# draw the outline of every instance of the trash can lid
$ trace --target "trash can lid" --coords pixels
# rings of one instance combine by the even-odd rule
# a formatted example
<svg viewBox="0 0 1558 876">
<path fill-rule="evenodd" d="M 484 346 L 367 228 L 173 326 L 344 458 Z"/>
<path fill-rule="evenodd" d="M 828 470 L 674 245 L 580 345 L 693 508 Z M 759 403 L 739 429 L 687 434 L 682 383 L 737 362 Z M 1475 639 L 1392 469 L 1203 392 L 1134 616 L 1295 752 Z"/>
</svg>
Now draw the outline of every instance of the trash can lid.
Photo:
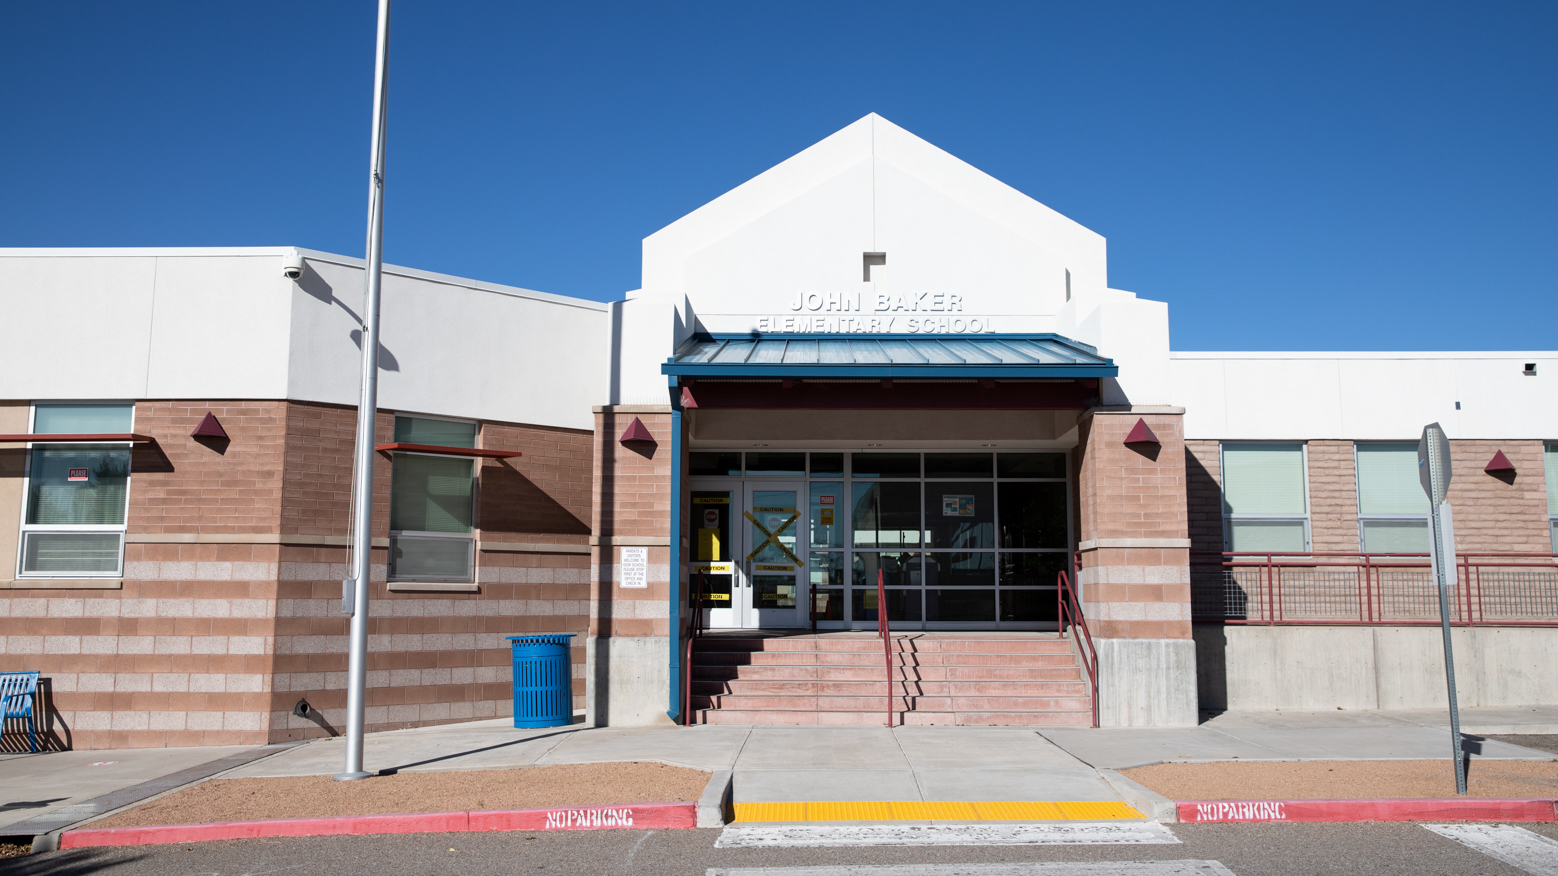
<svg viewBox="0 0 1558 876">
<path fill-rule="evenodd" d="M 515 645 L 534 645 L 538 644 L 571 645 L 570 640 L 577 634 L 543 634 L 541 635 L 513 636 L 505 638 Z"/>
</svg>

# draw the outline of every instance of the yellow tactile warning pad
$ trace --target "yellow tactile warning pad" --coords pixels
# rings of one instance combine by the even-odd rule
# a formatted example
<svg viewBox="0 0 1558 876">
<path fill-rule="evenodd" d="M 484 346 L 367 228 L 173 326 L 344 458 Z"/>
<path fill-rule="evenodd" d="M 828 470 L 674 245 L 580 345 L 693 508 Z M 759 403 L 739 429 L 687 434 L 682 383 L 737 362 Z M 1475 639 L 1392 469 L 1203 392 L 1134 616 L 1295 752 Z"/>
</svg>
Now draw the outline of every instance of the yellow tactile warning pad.
<svg viewBox="0 0 1558 876">
<path fill-rule="evenodd" d="M 947 821 L 960 822 L 985 821 L 1034 821 L 1143 819 L 1144 815 L 1126 803 L 1111 801 L 1089 802 L 932 802 L 910 801 L 857 801 L 853 802 L 756 802 L 735 804 L 735 822 Z"/>
</svg>

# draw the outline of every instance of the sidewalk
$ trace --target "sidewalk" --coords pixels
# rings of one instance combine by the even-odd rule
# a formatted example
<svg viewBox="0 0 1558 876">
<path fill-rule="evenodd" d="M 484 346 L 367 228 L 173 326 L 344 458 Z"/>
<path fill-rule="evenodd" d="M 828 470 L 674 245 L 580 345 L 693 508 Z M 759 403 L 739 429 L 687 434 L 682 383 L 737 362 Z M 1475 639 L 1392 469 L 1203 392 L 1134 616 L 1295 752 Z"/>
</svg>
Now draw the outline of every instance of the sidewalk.
<svg viewBox="0 0 1558 876">
<path fill-rule="evenodd" d="M 1443 712 L 1415 711 L 1336 711 L 1322 712 L 1282 712 L 1252 711 L 1223 713 L 1194 728 L 1042 729 L 1044 737 L 1095 768 L 1122 769 L 1160 762 L 1202 762 L 1240 760 L 1422 760 L 1449 759 L 1450 744 L 1448 715 Z M 1461 712 L 1462 734 L 1476 736 L 1497 733 L 1551 733 L 1558 722 L 1558 706 L 1497 709 L 1466 709 Z M 1553 753 L 1494 740 L 1467 741 L 1464 748 L 1475 757 L 1491 759 L 1555 759 Z"/>
<path fill-rule="evenodd" d="M 734 802 L 965 801 L 1122 801 L 1124 796 L 1100 772 L 1160 762 L 1335 760 L 1434 760 L 1448 758 L 1447 719 L 1434 712 L 1228 712 L 1193 728 L 1083 730 L 986 727 L 845 727 L 719 726 L 518 730 L 506 719 L 370 734 L 365 743 L 365 769 L 383 773 L 516 768 L 535 765 L 651 761 L 715 772 L 731 770 Z M 278 749 L 210 748 L 72 752 L 0 757 L 0 829 L 81 813 L 74 821 L 126 804 L 128 790 L 162 776 L 170 788 L 210 775 L 219 767 L 223 778 L 333 775 L 342 769 L 344 744 L 338 737 Z M 1530 730 L 1549 733 L 1558 723 L 1558 707 L 1464 710 L 1462 723 L 1468 734 Z M 1494 740 L 1469 743 L 1474 758 L 1554 761 L 1553 753 Z"/>
</svg>

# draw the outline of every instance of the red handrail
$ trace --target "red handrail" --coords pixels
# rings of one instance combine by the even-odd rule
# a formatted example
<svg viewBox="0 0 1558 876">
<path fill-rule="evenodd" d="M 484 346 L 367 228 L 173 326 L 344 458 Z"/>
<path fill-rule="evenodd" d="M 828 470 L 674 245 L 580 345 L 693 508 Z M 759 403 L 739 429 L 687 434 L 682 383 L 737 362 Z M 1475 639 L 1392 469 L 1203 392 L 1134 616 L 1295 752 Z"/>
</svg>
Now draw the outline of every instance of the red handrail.
<svg viewBox="0 0 1558 876">
<path fill-rule="evenodd" d="M 1079 659 L 1088 674 L 1091 691 L 1092 727 L 1099 728 L 1098 677 L 1098 663 L 1097 654 L 1083 615 L 1076 593 L 1066 572 L 1060 570 L 1057 581 L 1057 593 L 1059 608 L 1057 623 L 1058 632 L 1063 636 L 1068 619 L 1073 632 L 1073 640 L 1076 645 Z M 1075 635 L 1079 629 L 1081 636 Z"/>
<path fill-rule="evenodd" d="M 706 590 L 705 569 L 698 572 L 698 586 L 694 594 L 693 613 L 689 626 L 686 647 L 686 655 L 684 663 L 685 679 L 683 710 L 683 726 L 693 726 L 692 692 L 694 647 L 696 640 L 701 634 L 704 608 L 704 595 Z"/>
<path fill-rule="evenodd" d="M 893 678 L 890 630 L 885 593 L 884 569 L 879 568 L 877 585 L 878 605 L 879 635 L 883 640 L 887 687 L 886 711 L 887 717 L 886 726 L 893 727 Z"/>
</svg>

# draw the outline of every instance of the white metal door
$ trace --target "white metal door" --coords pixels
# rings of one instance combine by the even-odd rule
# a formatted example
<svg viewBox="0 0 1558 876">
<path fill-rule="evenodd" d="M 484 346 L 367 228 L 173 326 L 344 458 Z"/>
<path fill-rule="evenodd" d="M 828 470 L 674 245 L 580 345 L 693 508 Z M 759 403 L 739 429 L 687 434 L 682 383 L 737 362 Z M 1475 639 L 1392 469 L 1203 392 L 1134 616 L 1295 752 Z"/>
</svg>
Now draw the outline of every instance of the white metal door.
<svg viewBox="0 0 1558 876">
<path fill-rule="evenodd" d="M 742 625 L 751 628 L 792 628 L 804 625 L 805 546 L 800 536 L 805 512 L 804 483 L 773 481 L 749 482 L 745 486 L 741 530 L 743 534 L 742 570 L 746 573 L 738 594 L 743 610 Z"/>
</svg>

